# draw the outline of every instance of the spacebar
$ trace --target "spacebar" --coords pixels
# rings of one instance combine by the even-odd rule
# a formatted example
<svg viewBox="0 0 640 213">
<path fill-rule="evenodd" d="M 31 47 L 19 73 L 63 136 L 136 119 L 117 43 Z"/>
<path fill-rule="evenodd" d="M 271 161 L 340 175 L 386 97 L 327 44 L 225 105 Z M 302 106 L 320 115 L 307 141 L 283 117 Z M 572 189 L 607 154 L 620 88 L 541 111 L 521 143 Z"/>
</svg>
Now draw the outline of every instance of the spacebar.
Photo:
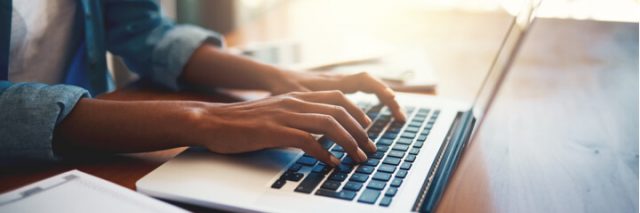
<svg viewBox="0 0 640 213">
<path fill-rule="evenodd" d="M 295 191 L 309 194 L 310 193 L 315 189 L 325 176 L 321 173 L 312 172 L 307 175 L 307 177 L 296 187 Z"/>
<path fill-rule="evenodd" d="M 316 191 L 316 195 L 326 196 L 329 197 L 347 200 L 353 200 L 354 197 L 355 199 L 356 194 L 355 192 L 349 191 L 344 190 L 340 192 L 332 191 L 324 189 L 319 189 Z"/>
</svg>

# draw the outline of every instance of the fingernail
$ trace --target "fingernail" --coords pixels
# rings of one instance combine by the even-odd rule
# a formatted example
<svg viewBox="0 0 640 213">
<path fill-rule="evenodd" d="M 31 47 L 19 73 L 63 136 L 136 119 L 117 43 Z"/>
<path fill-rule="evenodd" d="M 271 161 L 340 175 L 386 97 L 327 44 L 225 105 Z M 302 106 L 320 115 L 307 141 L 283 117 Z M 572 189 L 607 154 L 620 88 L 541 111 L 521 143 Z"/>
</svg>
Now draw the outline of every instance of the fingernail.
<svg viewBox="0 0 640 213">
<path fill-rule="evenodd" d="M 377 147 L 376 146 L 373 142 L 374 141 L 369 140 L 367 144 L 367 149 L 368 149 L 370 153 L 375 153 L 377 151 Z"/>
<path fill-rule="evenodd" d="M 357 151 L 358 155 L 357 153 L 359 160 L 360 158 L 360 162 L 363 162 L 367 160 L 367 157 L 365 153 L 360 149 L 358 149 Z"/>
<path fill-rule="evenodd" d="M 340 165 L 341 161 L 340 163 L 340 160 L 333 156 L 331 156 L 330 159 L 332 166 L 332 167 L 336 167 Z"/>
<path fill-rule="evenodd" d="M 367 116 L 368 117 L 365 117 L 367 122 L 366 126 L 370 126 L 372 124 L 372 120 Z"/>
</svg>

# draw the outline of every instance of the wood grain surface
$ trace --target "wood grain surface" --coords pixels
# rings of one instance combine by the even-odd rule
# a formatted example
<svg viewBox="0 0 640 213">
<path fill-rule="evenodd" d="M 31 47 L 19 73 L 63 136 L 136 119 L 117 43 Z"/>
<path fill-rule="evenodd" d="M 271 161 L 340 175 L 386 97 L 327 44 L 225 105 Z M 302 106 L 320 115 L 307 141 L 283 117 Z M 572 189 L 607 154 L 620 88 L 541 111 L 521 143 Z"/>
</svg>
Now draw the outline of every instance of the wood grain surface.
<svg viewBox="0 0 640 213">
<path fill-rule="evenodd" d="M 487 119 L 478 136 L 467 149 L 439 207 L 439 212 L 638 212 L 638 24 L 566 20 L 540 19 L 534 26 Z"/>
</svg>

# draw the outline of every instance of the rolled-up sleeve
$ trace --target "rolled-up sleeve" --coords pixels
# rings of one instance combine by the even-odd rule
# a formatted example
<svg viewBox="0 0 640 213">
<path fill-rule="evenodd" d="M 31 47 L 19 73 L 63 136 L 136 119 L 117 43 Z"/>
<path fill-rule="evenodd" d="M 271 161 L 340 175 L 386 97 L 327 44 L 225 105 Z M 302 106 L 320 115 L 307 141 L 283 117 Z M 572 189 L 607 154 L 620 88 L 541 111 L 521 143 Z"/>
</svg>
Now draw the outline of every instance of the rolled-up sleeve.
<svg viewBox="0 0 640 213">
<path fill-rule="evenodd" d="M 106 0 L 105 9 L 105 16 L 107 35 L 107 47 L 109 51 L 123 58 L 128 67 L 142 77 L 158 84 L 174 90 L 180 89 L 178 79 L 184 67 L 195 50 L 205 42 L 220 47 L 224 47 L 224 41 L 222 36 L 214 32 L 199 27 L 188 25 L 177 25 L 164 17 L 157 2 L 150 0 Z"/>
<path fill-rule="evenodd" d="M 6 81 L 0 81 L 0 164 L 8 164 L 24 162 L 38 162 L 55 161 L 57 158 L 53 151 L 52 142 L 54 127 L 58 124 L 69 114 L 75 105 L 81 98 L 90 96 L 87 90 L 78 87 L 66 85 L 55 85 L 51 86 L 37 83 L 13 83 Z"/>
</svg>

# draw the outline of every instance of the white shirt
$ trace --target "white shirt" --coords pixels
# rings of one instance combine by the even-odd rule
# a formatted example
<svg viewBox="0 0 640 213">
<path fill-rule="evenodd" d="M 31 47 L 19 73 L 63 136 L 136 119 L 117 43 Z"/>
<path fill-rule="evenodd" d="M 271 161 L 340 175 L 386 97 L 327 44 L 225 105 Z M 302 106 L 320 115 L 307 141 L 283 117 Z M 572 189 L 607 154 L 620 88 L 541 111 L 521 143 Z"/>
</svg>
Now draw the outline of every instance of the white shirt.
<svg viewBox="0 0 640 213">
<path fill-rule="evenodd" d="M 67 67 L 67 63 L 76 51 L 71 49 L 73 28 L 74 26 L 74 18 L 76 10 L 76 4 L 75 0 L 13 0 L 13 6 L 8 79 L 13 82 L 37 82 L 50 84 L 63 83 Z"/>
</svg>

